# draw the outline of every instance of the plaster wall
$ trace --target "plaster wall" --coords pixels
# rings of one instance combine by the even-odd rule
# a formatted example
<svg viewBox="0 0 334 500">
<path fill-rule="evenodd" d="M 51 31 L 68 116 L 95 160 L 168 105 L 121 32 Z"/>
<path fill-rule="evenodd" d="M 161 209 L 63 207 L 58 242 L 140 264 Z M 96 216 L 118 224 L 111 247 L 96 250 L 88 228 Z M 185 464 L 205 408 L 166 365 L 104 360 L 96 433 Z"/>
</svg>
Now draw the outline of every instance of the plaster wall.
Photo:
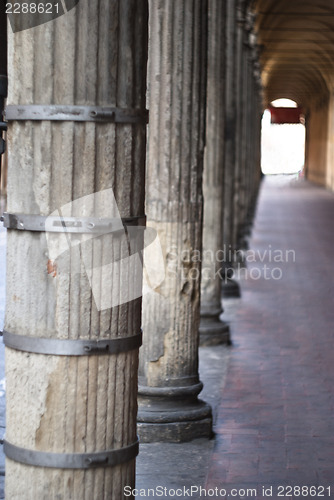
<svg viewBox="0 0 334 500">
<path fill-rule="evenodd" d="M 333 191 L 334 191 L 334 92 L 332 92 L 329 102 L 328 115 L 328 128 L 327 151 L 327 159 L 326 180 L 326 187 Z"/>
<path fill-rule="evenodd" d="M 306 125 L 308 129 L 307 137 L 308 141 L 306 145 L 307 149 L 307 177 L 310 181 L 322 186 L 326 186 L 326 171 L 328 147 L 327 145 L 328 133 L 328 106 L 324 105 L 323 106 L 311 109 L 309 117 Z"/>
</svg>

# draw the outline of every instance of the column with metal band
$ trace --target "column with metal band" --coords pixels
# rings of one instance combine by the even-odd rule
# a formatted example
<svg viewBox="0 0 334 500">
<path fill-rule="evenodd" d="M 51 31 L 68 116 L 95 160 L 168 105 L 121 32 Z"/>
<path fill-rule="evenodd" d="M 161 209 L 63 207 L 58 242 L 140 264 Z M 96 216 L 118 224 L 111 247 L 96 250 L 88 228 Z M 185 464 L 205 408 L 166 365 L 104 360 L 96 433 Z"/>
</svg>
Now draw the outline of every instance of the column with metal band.
<svg viewBox="0 0 334 500">
<path fill-rule="evenodd" d="M 198 372 L 198 359 L 200 296 L 200 286 L 202 226 L 202 179 L 205 121 L 207 0 L 192 2 L 185 0 L 151 0 L 150 5 L 150 36 L 148 82 L 148 106 L 150 114 L 150 124 L 147 159 L 147 188 L 146 209 L 148 225 L 156 229 L 159 235 L 165 262 L 165 279 L 153 293 L 143 296 L 143 345 L 140 356 L 138 431 L 141 441 L 183 441 L 202 436 L 209 436 L 211 432 L 211 407 L 197 398 L 202 387 Z"/>
<path fill-rule="evenodd" d="M 6 347 L 24 352 L 62 356 L 77 356 L 108 355 L 131 351 L 140 347 L 142 339 L 142 333 L 129 337 L 111 338 L 107 340 L 94 340 L 41 338 L 14 334 L 3 330 L 3 340 Z M 138 455 L 139 447 L 138 438 L 134 443 L 119 449 L 101 451 L 93 453 L 54 453 L 37 451 L 16 446 L 4 439 L 4 450 L 5 456 L 16 462 L 32 466 L 62 469 L 89 469 L 99 467 L 111 467 L 125 463 L 133 459 Z"/>
<path fill-rule="evenodd" d="M 105 106 L 101 106 L 53 105 L 7 105 L 5 115 L 7 121 L 19 120 L 24 121 L 30 120 L 37 121 L 82 121 L 124 123 L 148 123 L 148 113 L 146 109 L 128 109 L 116 107 Z"/>
<path fill-rule="evenodd" d="M 0 219 L 4 224 L 4 228 L 11 229 L 37 231 L 57 232 L 97 234 L 106 234 L 122 230 L 123 226 L 131 226 L 146 227 L 146 216 L 140 216 L 120 218 L 118 217 L 108 219 L 100 217 L 82 217 L 56 216 L 45 216 L 34 214 L 16 214 L 4 212 Z"/>
<path fill-rule="evenodd" d="M 223 313 L 222 304 L 221 289 L 224 270 L 224 253 L 222 233 L 224 162 L 224 116 L 225 59 L 225 31 L 224 27 L 225 17 L 225 3 L 218 0 L 209 0 L 208 39 L 208 64 L 206 130 L 206 141 L 204 159 L 203 188 L 204 202 L 203 239 L 203 250 L 201 288 L 201 308 L 200 345 L 213 345 L 230 342 L 229 326 L 218 317 Z"/>
<path fill-rule="evenodd" d="M 109 450 L 92 453 L 51 453 L 27 449 L 16 446 L 10 443 L 5 438 L 4 443 L 4 452 L 7 458 L 19 463 L 31 466 L 58 469 L 74 469 L 87 470 L 97 468 L 101 468 L 114 467 L 125 463 L 133 459 L 138 455 L 139 449 L 139 443 L 138 439 L 132 444 L 123 448 L 113 450 Z"/>
<path fill-rule="evenodd" d="M 5 346 L 14 349 L 25 352 L 51 355 L 74 356 L 80 356 L 112 354 L 117 354 L 123 352 L 127 352 L 139 348 L 142 343 L 142 332 L 128 337 L 119 337 L 99 340 L 95 340 L 52 338 L 24 336 L 20 335 L 4 330 L 2 333 Z"/>
<path fill-rule="evenodd" d="M 8 229 L 7 294 L 5 328 L 14 343 L 14 333 L 21 337 L 16 344 L 6 347 L 7 411 L 6 446 L 6 495 L 13 500 L 75 499 L 94 498 L 104 500 L 123 498 L 125 486 L 135 487 L 137 377 L 139 337 L 132 338 L 141 328 L 141 297 L 131 292 L 141 288 L 143 229 L 139 223 L 144 212 L 146 121 L 147 4 L 145 0 L 101 0 L 98 8 L 90 2 L 81 1 L 69 12 L 54 20 L 31 29 L 9 34 L 9 106 L 19 106 L 26 112 L 25 106 L 43 106 L 45 112 L 78 112 L 76 107 L 97 115 L 79 120 L 63 115 L 57 120 L 47 116 L 18 118 L 8 114 L 9 177 L 8 182 L 8 212 L 15 227 Z M 132 349 L 123 349 L 128 342 L 134 342 Z M 24 339 L 26 350 L 18 349 Z M 49 222 L 55 231 L 45 230 Z"/>
</svg>

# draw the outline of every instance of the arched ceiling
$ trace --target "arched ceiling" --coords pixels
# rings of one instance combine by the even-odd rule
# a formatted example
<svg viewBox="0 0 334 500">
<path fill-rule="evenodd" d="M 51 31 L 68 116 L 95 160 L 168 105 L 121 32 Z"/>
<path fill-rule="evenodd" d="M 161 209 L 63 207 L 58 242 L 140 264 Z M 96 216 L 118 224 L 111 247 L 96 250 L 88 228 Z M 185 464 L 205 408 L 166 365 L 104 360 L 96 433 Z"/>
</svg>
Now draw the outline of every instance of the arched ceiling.
<svg viewBox="0 0 334 500">
<path fill-rule="evenodd" d="M 275 99 L 282 97 L 290 98 L 306 109 L 326 98 L 334 83 L 334 0 L 253 0 L 250 5 L 256 13 L 256 24 L 255 28 L 257 32 L 264 90 L 265 106 Z"/>
</svg>

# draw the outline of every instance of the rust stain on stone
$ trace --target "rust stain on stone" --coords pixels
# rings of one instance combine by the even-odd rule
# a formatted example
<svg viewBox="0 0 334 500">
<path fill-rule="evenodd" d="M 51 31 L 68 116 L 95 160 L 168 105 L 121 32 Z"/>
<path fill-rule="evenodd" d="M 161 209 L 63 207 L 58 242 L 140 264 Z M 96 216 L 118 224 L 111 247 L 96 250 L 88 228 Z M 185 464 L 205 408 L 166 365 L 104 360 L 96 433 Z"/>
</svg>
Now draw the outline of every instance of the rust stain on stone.
<svg viewBox="0 0 334 500">
<path fill-rule="evenodd" d="M 57 275 L 57 264 L 51 260 L 49 259 L 47 263 L 47 270 L 48 274 L 53 275 L 51 276 L 55 278 Z"/>
</svg>

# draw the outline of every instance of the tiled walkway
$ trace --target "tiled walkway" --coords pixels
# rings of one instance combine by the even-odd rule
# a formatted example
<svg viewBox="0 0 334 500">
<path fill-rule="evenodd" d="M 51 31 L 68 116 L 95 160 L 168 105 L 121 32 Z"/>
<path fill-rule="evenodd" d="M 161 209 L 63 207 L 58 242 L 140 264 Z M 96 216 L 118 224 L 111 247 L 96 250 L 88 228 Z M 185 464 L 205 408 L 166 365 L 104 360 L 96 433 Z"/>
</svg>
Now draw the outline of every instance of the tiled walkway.
<svg viewBox="0 0 334 500">
<path fill-rule="evenodd" d="M 215 426 L 216 437 L 206 482 L 208 498 L 224 499 L 224 489 L 229 496 L 225 498 L 319 499 L 334 498 L 334 202 L 334 194 L 304 182 L 291 183 L 289 178 L 266 178 L 262 187 L 246 270 L 242 271 L 246 275 L 241 279 L 242 295 L 240 299 L 225 301 L 224 319 L 230 322 L 233 342 L 232 348 L 201 348 L 201 378 L 206 385 L 202 397 L 215 406 L 220 391 L 221 399 Z M 205 440 L 196 440 L 190 443 L 162 445 L 158 443 L 141 446 L 137 470 L 137 487 L 150 488 L 160 485 L 172 488 L 181 488 L 185 485 L 204 485 L 207 461 L 213 444 Z M 0 446 L 0 498 L 3 498 L 3 454 Z M 3 392 L 0 386 L 0 438 L 3 431 Z M 0 342 L 0 380 L 3 376 L 3 346 Z M 3 291 L 4 268 L 0 266 L 0 296 Z M 3 259 L 4 241 L 2 236 L 0 254 Z M 206 498 L 203 490 L 202 496 L 192 495 L 192 499 Z M 288 489 L 289 485 L 297 487 L 294 492 Z M 214 398 L 208 398 L 208 391 L 212 391 Z M 261 494 L 263 485 L 268 496 Z M 226 371 L 223 383 L 219 383 Z"/>
<path fill-rule="evenodd" d="M 258 498 L 330 498 L 329 493 L 334 497 L 334 194 L 310 184 L 275 177 L 265 179 L 261 192 L 248 260 L 247 275 L 242 280 L 242 296 L 235 309 L 228 307 L 234 342 L 232 349 L 226 384 L 223 390 L 216 426 L 216 442 L 207 480 L 207 489 L 223 489 L 215 498 L 225 498 L 223 488 L 231 497 L 238 493 L 231 488 L 242 489 L 235 498 L 255 498 L 254 491 L 247 491 L 247 487 L 256 489 Z M 262 485 L 266 488 L 267 497 L 262 494 Z M 288 485 L 297 486 L 292 492 Z"/>
</svg>

